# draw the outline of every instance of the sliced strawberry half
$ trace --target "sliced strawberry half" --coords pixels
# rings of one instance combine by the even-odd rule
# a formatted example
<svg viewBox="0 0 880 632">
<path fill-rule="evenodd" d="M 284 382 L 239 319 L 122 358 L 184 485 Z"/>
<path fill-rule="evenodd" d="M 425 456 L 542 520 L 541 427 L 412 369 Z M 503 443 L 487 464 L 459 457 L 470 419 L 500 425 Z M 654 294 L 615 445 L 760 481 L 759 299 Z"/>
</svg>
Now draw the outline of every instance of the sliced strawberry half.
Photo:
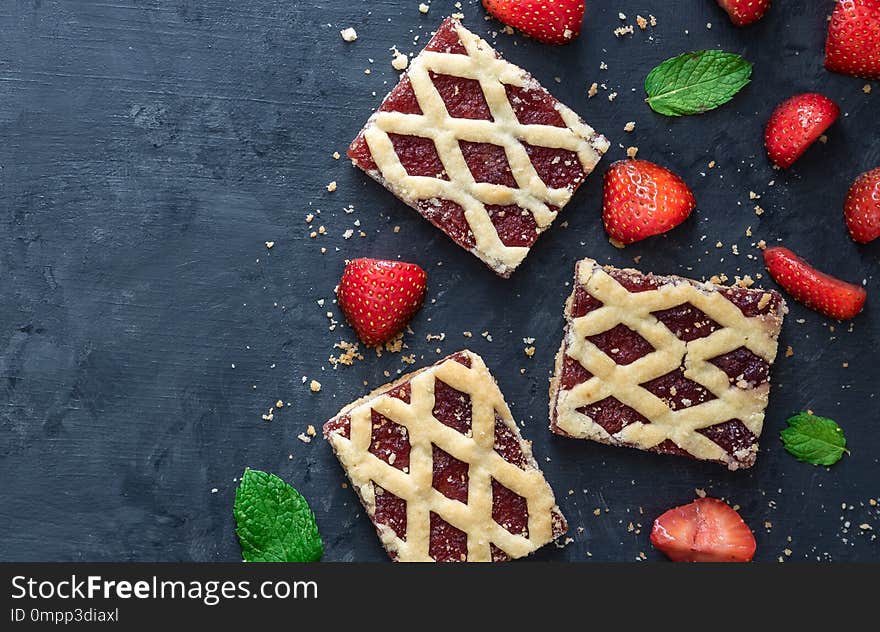
<svg viewBox="0 0 880 632">
<path fill-rule="evenodd" d="M 691 503 L 668 510 L 655 520 L 651 533 L 651 543 L 674 562 L 750 562 L 756 552 L 756 542 L 752 532 L 737 512 L 723 501 L 712 498 L 701 498 Z"/>
<path fill-rule="evenodd" d="M 772 247 L 764 251 L 765 264 L 770 274 L 779 285 L 794 298 L 809 308 L 835 319 L 846 320 L 855 317 L 862 309 L 866 301 L 867 295 L 865 288 L 841 280 L 817 270 L 806 261 L 787 248 L 781 247 Z"/>
<path fill-rule="evenodd" d="M 360 339 L 368 346 L 374 346 L 388 341 L 401 331 L 422 305 L 426 289 L 427 275 L 421 267 L 412 263 L 362 258 L 347 263 L 337 290 L 338 305 Z"/>
<path fill-rule="evenodd" d="M 770 6 L 770 0 L 718 0 L 718 4 L 727 12 L 733 24 L 737 26 L 746 26 L 754 23 L 760 20 L 765 14 Z"/>
<path fill-rule="evenodd" d="M 541 42 L 551 44 L 565 44 L 577 37 L 580 32 L 585 10 L 585 1 L 579 0 L 482 0 L 486 10 L 502 22 Z"/>
<path fill-rule="evenodd" d="M 880 79 L 880 0 L 840 0 L 836 5 L 829 24 L 825 52 L 825 67 L 831 71 L 874 80 Z"/>
<path fill-rule="evenodd" d="M 862 243 L 867 243 L 880 237 L 880 166 L 858 177 L 849 190 L 844 207 L 844 214 L 847 227 L 853 240 Z"/>
<path fill-rule="evenodd" d="M 836 103 L 824 95 L 816 93 L 806 93 L 791 97 L 777 107 L 770 118 L 765 131 L 765 144 L 769 157 L 774 163 L 783 168 L 789 168 L 839 117 L 840 111 Z"/>
<path fill-rule="evenodd" d="M 608 234 L 612 239 L 622 244 L 629 244 L 667 231 L 679 225 L 689 217 L 695 206 L 694 196 L 687 184 L 676 174 L 665 168 L 645 160 L 622 160 L 613 164 L 605 174 L 603 201 L 603 223 Z"/>
</svg>

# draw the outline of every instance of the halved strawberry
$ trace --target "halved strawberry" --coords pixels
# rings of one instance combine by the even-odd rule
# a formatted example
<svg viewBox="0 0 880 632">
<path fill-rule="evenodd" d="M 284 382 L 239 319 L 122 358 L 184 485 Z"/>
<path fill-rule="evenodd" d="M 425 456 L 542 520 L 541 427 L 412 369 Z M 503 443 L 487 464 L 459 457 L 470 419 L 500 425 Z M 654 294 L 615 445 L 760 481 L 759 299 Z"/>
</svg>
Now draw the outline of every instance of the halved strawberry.
<svg viewBox="0 0 880 632">
<path fill-rule="evenodd" d="M 866 79 L 880 80 L 880 0 L 840 0 L 835 7 L 828 29 L 825 52 L 825 67 L 829 70 Z"/>
<path fill-rule="evenodd" d="M 721 500 L 710 498 L 701 498 L 691 503 L 668 510 L 655 520 L 651 533 L 651 543 L 674 562 L 750 562 L 756 552 L 756 541 L 751 531 L 737 512 Z"/>
<path fill-rule="evenodd" d="M 852 319 L 861 311 L 866 301 L 867 293 L 863 287 L 845 282 L 815 269 L 810 264 L 787 248 L 781 247 L 772 247 L 764 251 L 765 264 L 770 274 L 779 285 L 794 298 L 808 307 L 825 315 L 840 320 Z"/>
<path fill-rule="evenodd" d="M 585 1 L 579 0 L 482 0 L 486 10 L 502 22 L 541 42 L 551 44 L 565 44 L 577 37 L 580 32 L 585 9 Z"/>
<path fill-rule="evenodd" d="M 840 114 L 839 108 L 834 101 L 818 93 L 806 93 L 791 97 L 777 107 L 770 118 L 765 131 L 765 144 L 770 159 L 780 167 L 788 168 L 833 124 Z"/>
<path fill-rule="evenodd" d="M 863 174 L 857 178 L 849 190 L 844 207 L 845 220 L 852 239 L 861 243 L 867 243 L 880 237 L 880 166 Z"/>
<path fill-rule="evenodd" d="M 622 244 L 629 244 L 670 230 L 688 218 L 695 206 L 695 199 L 687 184 L 677 175 L 665 168 L 645 160 L 628 159 L 615 162 L 606 173 L 604 181 L 603 220 L 606 231 L 612 239 Z"/>
<path fill-rule="evenodd" d="M 361 340 L 368 346 L 375 346 L 389 340 L 402 330 L 421 306 L 426 290 L 427 275 L 421 267 L 415 264 L 402 262 L 361 258 L 348 262 L 337 290 L 338 305 Z"/>
<path fill-rule="evenodd" d="M 746 26 L 758 21 L 765 15 L 770 6 L 770 0 L 717 0 L 719 5 L 727 12 L 733 24 L 737 26 Z"/>
</svg>

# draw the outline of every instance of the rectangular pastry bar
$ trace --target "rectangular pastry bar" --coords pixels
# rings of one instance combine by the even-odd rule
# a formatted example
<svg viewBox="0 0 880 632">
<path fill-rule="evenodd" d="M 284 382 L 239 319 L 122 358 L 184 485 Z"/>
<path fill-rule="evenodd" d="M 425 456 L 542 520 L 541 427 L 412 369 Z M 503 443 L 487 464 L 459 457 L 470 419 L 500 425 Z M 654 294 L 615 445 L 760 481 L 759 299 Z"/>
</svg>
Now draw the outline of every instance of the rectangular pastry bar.
<svg viewBox="0 0 880 632">
<path fill-rule="evenodd" d="M 777 352 L 777 340 L 787 308 L 778 292 L 702 283 L 677 276 L 661 276 L 601 265 L 586 258 L 575 265 L 574 289 L 565 306 L 566 327 L 550 388 L 551 431 L 561 435 L 722 463 L 732 470 L 750 467 L 755 461 L 770 388 L 769 373 Z"/>
<path fill-rule="evenodd" d="M 503 277 L 508 277 L 523 260 L 540 233 L 547 229 L 609 147 L 609 143 L 570 109 L 555 99 L 526 71 L 502 59 L 486 42 L 463 27 L 458 20 L 447 18 L 349 147 L 348 156 L 360 168 Z"/>
<path fill-rule="evenodd" d="M 502 561 L 526 556 L 565 533 L 568 527 L 551 490 L 532 454 L 530 444 L 524 441 L 495 381 L 480 357 L 466 349 L 380 388 L 348 406 L 324 425 L 324 434 L 348 476 L 390 557 L 396 561 Z"/>
</svg>

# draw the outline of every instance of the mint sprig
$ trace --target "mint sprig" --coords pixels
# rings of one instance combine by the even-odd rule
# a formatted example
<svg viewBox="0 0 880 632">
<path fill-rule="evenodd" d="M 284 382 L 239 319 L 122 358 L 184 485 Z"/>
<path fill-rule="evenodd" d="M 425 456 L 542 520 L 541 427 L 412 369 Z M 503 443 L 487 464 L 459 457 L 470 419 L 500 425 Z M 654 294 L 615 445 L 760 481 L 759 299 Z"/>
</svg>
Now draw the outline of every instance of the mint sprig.
<svg viewBox="0 0 880 632">
<path fill-rule="evenodd" d="M 749 82 L 753 65 L 739 55 L 716 50 L 705 50 L 685 53 L 665 61 L 653 69 L 646 78 L 645 89 L 648 95 L 647 102 L 654 111 L 667 116 L 677 116 L 699 114 L 716 108 L 727 102 Z"/>
<path fill-rule="evenodd" d="M 241 546 L 243 560 L 250 562 L 318 562 L 323 554 L 323 547 L 314 516 L 306 500 L 295 489 L 273 474 L 247 468 L 236 491 L 233 511 L 237 526 L 236 530 Z"/>
<path fill-rule="evenodd" d="M 780 433 L 785 449 L 799 460 L 816 465 L 830 466 L 839 461 L 845 453 L 850 453 L 846 448 L 846 439 L 841 428 L 833 420 L 808 413 L 802 412 L 787 419 L 788 427 Z"/>
</svg>

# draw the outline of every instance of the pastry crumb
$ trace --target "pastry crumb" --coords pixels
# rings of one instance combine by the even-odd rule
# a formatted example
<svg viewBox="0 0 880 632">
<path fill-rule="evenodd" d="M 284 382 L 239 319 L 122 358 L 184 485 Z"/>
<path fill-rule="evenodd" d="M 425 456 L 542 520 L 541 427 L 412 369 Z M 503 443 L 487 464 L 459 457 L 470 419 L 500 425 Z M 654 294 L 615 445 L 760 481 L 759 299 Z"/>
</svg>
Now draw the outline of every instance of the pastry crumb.
<svg viewBox="0 0 880 632">
<path fill-rule="evenodd" d="M 870 84 L 866 83 L 863 87 L 862 89 L 863 93 L 868 94 L 870 94 L 872 90 L 872 86 Z"/>
<path fill-rule="evenodd" d="M 358 37 L 356 30 L 352 27 L 348 27 L 341 30 L 340 34 L 343 40 L 347 42 L 354 42 Z"/>
<path fill-rule="evenodd" d="M 418 7 L 419 12 L 423 14 L 427 14 L 429 11 L 429 5 L 424 3 L 420 3 Z"/>
<path fill-rule="evenodd" d="M 638 153 L 639 149 L 638 147 L 633 146 L 626 148 L 626 154 L 629 158 L 634 159 L 635 159 Z"/>
<path fill-rule="evenodd" d="M 322 387 L 321 383 L 316 380 L 312 379 L 309 386 L 311 391 L 315 393 L 320 392 Z"/>
<path fill-rule="evenodd" d="M 329 183 L 326 187 L 327 191 L 329 192 L 333 192 L 337 190 L 337 182 L 334 180 Z"/>
<path fill-rule="evenodd" d="M 795 354 L 791 345 L 788 345 L 785 351 L 784 356 L 787 358 L 791 357 Z"/>
<path fill-rule="evenodd" d="M 598 92 L 598 84 L 597 82 L 593 82 L 589 88 L 588 91 L 588 98 L 591 98 L 595 96 Z"/>
<path fill-rule="evenodd" d="M 645 30 L 647 28 L 648 24 L 648 20 L 642 16 L 637 14 L 636 18 L 636 22 L 638 26 L 641 30 Z"/>
<path fill-rule="evenodd" d="M 409 61 L 407 56 L 399 51 L 396 47 L 391 48 L 393 56 L 391 63 L 392 67 L 396 70 L 401 71 L 405 70 L 408 66 Z"/>
<path fill-rule="evenodd" d="M 634 131 L 636 124 L 634 121 L 630 121 L 626 123 L 624 127 L 624 131 L 628 133 Z"/>
<path fill-rule="evenodd" d="M 268 249 L 272 249 L 274 247 L 275 243 L 274 241 L 266 241 L 265 243 L 265 247 Z"/>
</svg>

